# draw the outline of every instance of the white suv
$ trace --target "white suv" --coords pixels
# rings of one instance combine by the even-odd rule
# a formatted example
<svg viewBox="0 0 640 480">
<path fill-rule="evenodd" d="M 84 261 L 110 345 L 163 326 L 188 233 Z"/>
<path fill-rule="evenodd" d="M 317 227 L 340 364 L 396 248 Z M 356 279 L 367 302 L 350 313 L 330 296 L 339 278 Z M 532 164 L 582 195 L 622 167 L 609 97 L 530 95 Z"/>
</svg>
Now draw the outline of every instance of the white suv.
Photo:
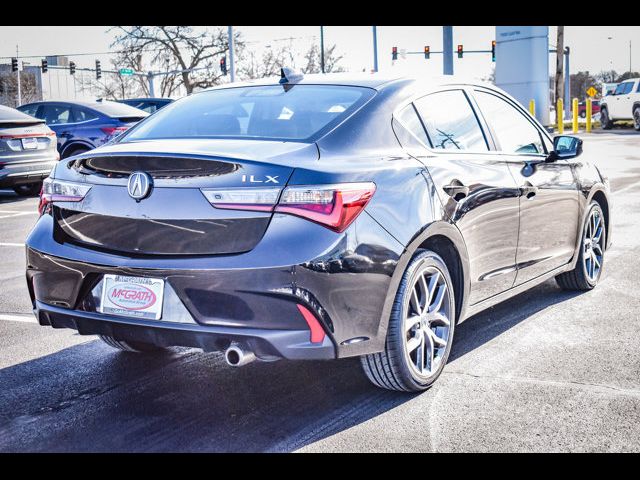
<svg viewBox="0 0 640 480">
<path fill-rule="evenodd" d="M 621 120 L 633 120 L 635 129 L 640 132 L 640 78 L 635 78 L 624 81 L 618 84 L 614 92 L 604 97 L 601 102 L 601 109 L 600 113 L 601 119 L 601 125 L 603 129 L 611 129 L 614 121 Z"/>
</svg>

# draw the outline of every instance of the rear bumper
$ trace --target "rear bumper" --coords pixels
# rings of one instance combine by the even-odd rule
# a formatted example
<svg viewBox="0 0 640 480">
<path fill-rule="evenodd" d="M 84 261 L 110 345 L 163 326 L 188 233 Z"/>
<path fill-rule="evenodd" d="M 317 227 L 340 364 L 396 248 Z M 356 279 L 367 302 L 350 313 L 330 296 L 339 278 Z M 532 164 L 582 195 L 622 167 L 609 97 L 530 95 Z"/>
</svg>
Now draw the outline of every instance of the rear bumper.
<svg viewBox="0 0 640 480">
<path fill-rule="evenodd" d="M 212 350 L 221 350 L 232 341 L 246 341 L 259 354 L 295 359 L 319 359 L 352 356 L 379 351 L 384 347 L 387 326 L 380 320 L 389 314 L 385 311 L 390 283 L 402 247 L 364 212 L 348 230 L 340 235 L 316 224 L 288 215 L 275 215 L 264 237 L 252 251 L 243 254 L 211 256 L 127 257 L 103 252 L 55 240 L 53 217 L 42 215 L 27 240 L 27 281 L 34 309 L 41 324 L 76 329 L 81 333 L 110 335 L 123 340 L 138 340 L 162 345 L 191 346 Z M 96 313 L 95 290 L 105 274 L 163 278 L 174 299 L 165 296 L 163 320 L 153 321 L 119 317 Z M 324 329 L 326 335 L 322 343 L 311 343 L 309 327 L 297 306 L 302 305 L 312 312 Z M 179 310 L 185 315 L 172 315 Z"/>
<path fill-rule="evenodd" d="M 222 351 L 232 342 L 242 343 L 255 353 L 258 358 L 279 357 L 295 360 L 300 359 L 335 359 L 335 348 L 328 335 L 321 344 L 310 344 L 308 330 L 282 330 L 207 326 L 158 321 L 123 319 L 101 315 L 96 313 L 70 310 L 45 304 L 41 302 L 36 302 L 35 313 L 40 325 L 48 325 L 54 328 L 71 328 L 83 335 L 107 335 L 120 340 L 137 341 L 149 343 L 164 347 L 173 346 L 183 346 L 201 348 L 205 351 Z"/>
<path fill-rule="evenodd" d="M 5 163 L 0 170 L 0 187 L 11 187 L 22 184 L 33 183 L 41 181 L 49 175 L 52 169 L 57 164 L 57 154 L 55 152 L 39 160 L 22 162 L 13 162 Z M 4 157 L 0 157 L 0 162 L 5 161 Z"/>
</svg>

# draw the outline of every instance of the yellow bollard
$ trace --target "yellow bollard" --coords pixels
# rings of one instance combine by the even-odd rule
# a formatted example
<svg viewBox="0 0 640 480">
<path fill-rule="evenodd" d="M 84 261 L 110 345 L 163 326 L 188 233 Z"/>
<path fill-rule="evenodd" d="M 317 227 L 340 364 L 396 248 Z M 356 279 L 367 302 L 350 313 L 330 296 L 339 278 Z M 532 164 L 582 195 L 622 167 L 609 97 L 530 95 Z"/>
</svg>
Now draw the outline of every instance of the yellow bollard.
<svg viewBox="0 0 640 480">
<path fill-rule="evenodd" d="M 578 133 L 578 99 L 574 98 L 572 102 L 572 130 L 574 134 Z"/>
<path fill-rule="evenodd" d="M 593 99 L 589 98 L 586 101 L 586 132 L 590 134 L 592 127 L 592 100 Z"/>
<path fill-rule="evenodd" d="M 562 98 L 557 100 L 556 112 L 557 120 L 556 118 L 557 124 L 557 129 L 559 134 L 562 135 L 564 132 L 564 121 L 563 106 L 563 102 Z"/>
<path fill-rule="evenodd" d="M 529 111 L 532 116 L 535 117 L 535 100 L 533 99 L 531 99 L 529 103 Z"/>
</svg>

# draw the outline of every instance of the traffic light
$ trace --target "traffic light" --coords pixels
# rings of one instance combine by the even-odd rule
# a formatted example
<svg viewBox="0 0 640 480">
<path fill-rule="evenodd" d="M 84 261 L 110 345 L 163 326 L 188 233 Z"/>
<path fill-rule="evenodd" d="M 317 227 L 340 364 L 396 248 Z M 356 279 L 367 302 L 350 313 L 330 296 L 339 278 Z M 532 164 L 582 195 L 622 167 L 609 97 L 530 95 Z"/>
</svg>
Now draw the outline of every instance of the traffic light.
<svg viewBox="0 0 640 480">
<path fill-rule="evenodd" d="M 76 70 L 76 67 L 75 62 L 71 61 L 70 63 L 69 61 L 69 70 L 71 75 L 74 75 Z"/>
<path fill-rule="evenodd" d="M 430 48 L 429 46 L 425 46 L 424 49 L 424 53 L 425 59 L 429 59 L 430 57 Z"/>
<path fill-rule="evenodd" d="M 220 60 L 220 67 L 223 75 L 227 75 L 227 69 L 226 60 L 226 56 L 223 56 Z"/>
<path fill-rule="evenodd" d="M 42 73 L 46 73 L 48 70 L 48 63 L 47 59 L 42 59 L 41 63 Z"/>
<path fill-rule="evenodd" d="M 14 58 L 11 59 L 11 68 L 12 72 L 14 72 L 18 71 L 18 59 L 14 57 Z"/>
<path fill-rule="evenodd" d="M 96 60 L 95 62 L 96 78 L 96 79 L 100 79 L 102 75 L 101 66 L 101 64 L 100 60 Z"/>
<path fill-rule="evenodd" d="M 461 44 L 460 43 L 457 47 L 457 52 L 458 58 L 463 58 L 463 45 Z"/>
<path fill-rule="evenodd" d="M 398 50 L 396 46 L 392 47 L 392 60 L 397 60 L 398 52 Z"/>
<path fill-rule="evenodd" d="M 495 62 L 496 58 L 496 42 L 494 39 L 492 42 L 492 49 L 491 47 L 492 55 L 492 62 Z"/>
</svg>

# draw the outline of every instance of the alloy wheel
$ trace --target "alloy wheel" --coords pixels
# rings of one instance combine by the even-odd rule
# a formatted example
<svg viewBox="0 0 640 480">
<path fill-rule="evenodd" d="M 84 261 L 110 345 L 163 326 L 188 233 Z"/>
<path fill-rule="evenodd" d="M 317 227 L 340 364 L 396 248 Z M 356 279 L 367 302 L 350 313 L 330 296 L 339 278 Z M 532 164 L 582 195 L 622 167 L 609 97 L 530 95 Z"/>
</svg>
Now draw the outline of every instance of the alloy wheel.
<svg viewBox="0 0 640 480">
<path fill-rule="evenodd" d="M 602 267 L 603 259 L 603 245 L 604 241 L 602 216 L 599 209 L 594 208 L 591 212 L 584 230 L 582 246 L 583 244 L 583 266 L 585 274 L 590 283 L 595 283 L 598 279 Z"/>
<path fill-rule="evenodd" d="M 451 340 L 451 322 L 452 314 L 449 287 L 443 274 L 437 267 L 427 266 L 418 270 L 414 278 L 412 288 L 408 291 L 409 297 L 405 303 L 404 330 L 405 350 L 412 372 L 420 378 L 424 379 L 430 377 L 436 373 L 440 367 L 448 345 Z"/>
</svg>

